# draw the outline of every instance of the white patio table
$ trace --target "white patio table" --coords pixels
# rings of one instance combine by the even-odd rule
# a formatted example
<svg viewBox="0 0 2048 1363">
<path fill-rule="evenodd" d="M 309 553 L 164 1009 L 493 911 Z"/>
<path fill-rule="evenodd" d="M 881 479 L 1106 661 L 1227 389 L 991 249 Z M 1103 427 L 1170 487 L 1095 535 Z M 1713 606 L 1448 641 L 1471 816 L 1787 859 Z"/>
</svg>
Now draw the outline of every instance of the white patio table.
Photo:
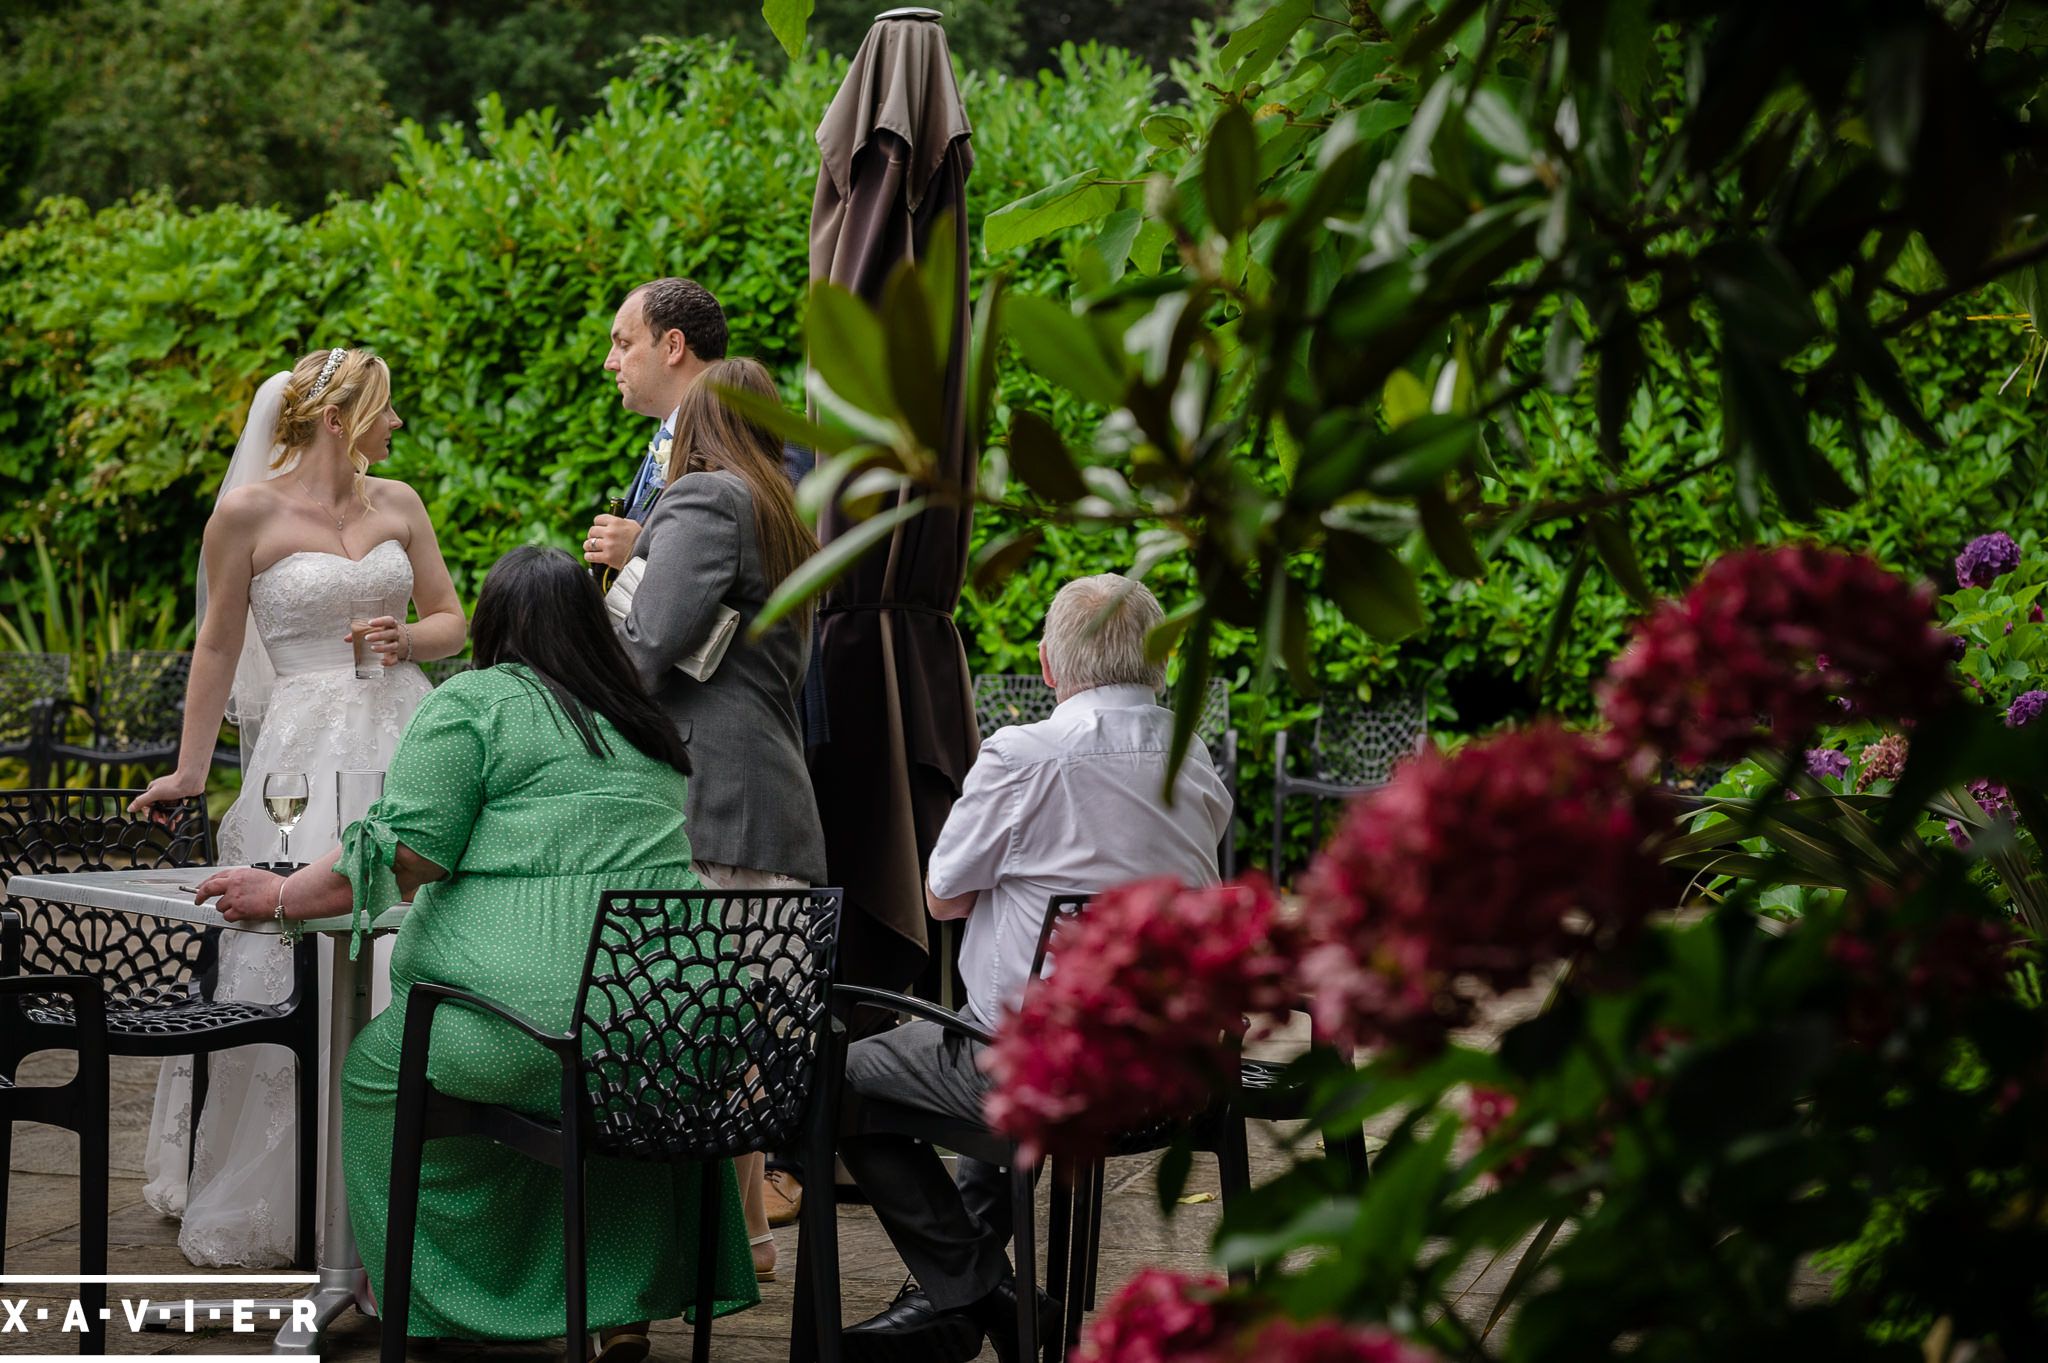
<svg viewBox="0 0 2048 1363">
<path fill-rule="evenodd" d="M 303 1327 L 304 1306 L 295 1315 L 289 1300 L 255 1302 L 257 1313 L 280 1309 L 286 1322 L 273 1342 L 272 1355 L 317 1355 L 325 1329 L 351 1306 L 373 1316 L 370 1302 L 357 1300 L 355 1284 L 361 1265 L 346 1200 L 340 1152 L 342 1066 L 348 1047 L 369 1018 L 368 950 L 360 961 L 348 958 L 349 917 L 303 920 L 303 929 L 336 938 L 329 1004 L 326 1129 L 321 1133 L 323 1228 L 311 1330 Z M 193 888 L 221 867 L 190 867 L 14 876 L 9 883 L 10 894 L 46 901 L 274 935 L 281 927 L 273 920 L 229 922 L 214 908 L 194 902 Z M 369 931 L 380 936 L 397 930 L 408 909 L 398 904 L 375 917 Z M 166 1325 L 186 1318 L 182 1301 L 175 1310 L 165 1306 L 153 1324 Z M 196 1312 L 230 1308 L 230 1302 L 194 1302 Z"/>
</svg>

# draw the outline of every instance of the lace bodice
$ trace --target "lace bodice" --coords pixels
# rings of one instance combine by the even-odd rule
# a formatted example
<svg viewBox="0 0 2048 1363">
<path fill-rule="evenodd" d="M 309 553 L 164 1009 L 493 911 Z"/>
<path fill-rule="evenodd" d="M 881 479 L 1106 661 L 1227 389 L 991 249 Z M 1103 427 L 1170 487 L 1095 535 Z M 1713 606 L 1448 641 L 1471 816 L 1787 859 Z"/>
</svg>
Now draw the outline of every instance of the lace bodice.
<svg viewBox="0 0 2048 1363">
<path fill-rule="evenodd" d="M 404 619 L 413 584 L 412 568 L 403 546 L 395 539 L 380 542 L 358 560 L 323 551 L 302 551 L 286 556 L 251 579 L 250 602 L 259 633 L 280 677 L 353 665 L 353 651 L 346 638 L 352 602 L 359 598 L 379 601 L 379 613 Z"/>
</svg>

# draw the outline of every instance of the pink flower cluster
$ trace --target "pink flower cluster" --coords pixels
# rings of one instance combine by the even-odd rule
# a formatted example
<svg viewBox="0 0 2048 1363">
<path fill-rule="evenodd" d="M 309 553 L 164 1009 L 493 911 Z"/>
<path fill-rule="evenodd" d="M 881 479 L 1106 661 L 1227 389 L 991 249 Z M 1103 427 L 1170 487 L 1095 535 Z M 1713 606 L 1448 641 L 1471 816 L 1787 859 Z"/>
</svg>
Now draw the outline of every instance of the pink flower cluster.
<svg viewBox="0 0 2048 1363">
<path fill-rule="evenodd" d="M 1500 992 L 1524 984 L 1537 966 L 1625 934 L 1661 902 L 1662 875 L 1654 845 L 1670 828 L 1668 812 L 1651 791 L 1633 782 L 1604 746 L 1549 723 L 1468 745 L 1452 756 L 1428 752 L 1401 766 L 1388 786 L 1356 802 L 1304 880 L 1305 925 L 1311 944 L 1301 963 L 1302 984 L 1321 1027 L 1341 1043 L 1396 1042 L 1427 1050 L 1441 1045 L 1448 1030 L 1470 1023 L 1482 987 Z"/>
<path fill-rule="evenodd" d="M 1049 1148 L 1084 1156 L 1098 1153 L 1114 1134 L 1202 1110 L 1236 1072 L 1236 1051 L 1249 1015 L 1282 1009 L 1288 996 L 1290 964 L 1274 947 L 1276 898 L 1263 878 L 1253 877 L 1227 885 L 1190 890 L 1169 879 L 1147 880 L 1106 892 L 1057 929 L 1051 947 L 1058 969 L 1026 991 L 1020 1006 L 1006 1018 L 982 1063 L 996 1081 L 985 1108 L 990 1124 L 1019 1142 L 1029 1159 Z"/>
<path fill-rule="evenodd" d="M 1666 603 L 1641 624 L 1629 649 L 1610 666 L 1602 698 L 1602 712 L 1627 753 L 1664 753 L 1687 767 L 1739 758 L 1765 737 L 1760 725 L 1780 744 L 1796 743 L 1829 716 L 1833 696 L 1871 719 L 1915 718 L 1949 698 L 1949 638 L 1932 623 L 1932 593 L 1908 585 L 1865 556 L 1803 546 L 1740 551 L 1717 560 L 1683 599 Z"/>
<path fill-rule="evenodd" d="M 1092 1321 L 1076 1356 L 1077 1363 L 1439 1363 L 1434 1352 L 1407 1342 L 1383 1328 L 1325 1320 L 1304 1324 L 1278 1317 L 1243 1327 L 1221 1301 L 1225 1286 L 1215 1277 L 1191 1278 L 1158 1269 L 1144 1269 L 1125 1285 Z"/>
</svg>

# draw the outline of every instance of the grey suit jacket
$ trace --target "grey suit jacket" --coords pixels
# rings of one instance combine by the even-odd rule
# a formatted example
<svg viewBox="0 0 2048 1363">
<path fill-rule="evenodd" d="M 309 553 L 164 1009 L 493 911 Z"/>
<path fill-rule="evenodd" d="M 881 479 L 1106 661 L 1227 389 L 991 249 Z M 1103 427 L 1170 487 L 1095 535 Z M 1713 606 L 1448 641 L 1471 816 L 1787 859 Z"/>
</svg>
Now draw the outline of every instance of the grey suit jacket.
<svg viewBox="0 0 2048 1363">
<path fill-rule="evenodd" d="M 761 566 L 751 495 L 737 474 L 700 471 L 675 480 L 659 495 L 635 546 L 647 567 L 619 637 L 649 690 L 675 724 L 693 759 L 686 827 L 695 859 L 784 874 L 822 885 L 826 875 L 823 833 L 805 761 L 800 718 L 801 692 L 811 646 L 810 632 L 786 621 L 752 644 L 745 632 L 772 591 Z M 700 683 L 674 667 L 708 636 L 721 601 L 740 613 L 740 630 L 712 677 Z"/>
</svg>

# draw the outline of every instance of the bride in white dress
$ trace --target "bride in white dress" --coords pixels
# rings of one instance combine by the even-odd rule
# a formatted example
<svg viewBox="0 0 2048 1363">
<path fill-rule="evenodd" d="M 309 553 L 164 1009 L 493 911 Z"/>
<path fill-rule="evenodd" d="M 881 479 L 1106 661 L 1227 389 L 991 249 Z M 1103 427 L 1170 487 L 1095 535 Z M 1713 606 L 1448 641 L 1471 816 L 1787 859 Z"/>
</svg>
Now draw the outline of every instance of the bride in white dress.
<svg viewBox="0 0 2048 1363">
<path fill-rule="evenodd" d="M 337 844 L 335 772 L 384 769 L 428 683 L 416 662 L 451 656 L 465 643 L 466 622 L 423 503 L 410 485 L 368 476 L 402 423 L 392 405 L 389 369 L 366 349 L 317 350 L 260 388 L 203 537 L 199 627 L 188 691 L 179 769 L 151 784 L 132 808 L 203 792 L 216 736 L 224 715 L 240 724 L 244 743 L 242 792 L 217 827 L 219 861 L 228 865 L 275 859 L 279 835 L 261 809 L 263 779 L 271 771 L 305 772 L 311 799 L 290 843 L 294 861 L 312 862 Z M 145 1200 L 160 1213 L 182 1217 L 179 1246 L 195 1265 L 271 1266 L 312 1261 L 295 1243 L 299 1139 L 317 1142 L 317 1134 L 297 1132 L 294 1057 L 282 1046 L 252 1046 L 213 1054 L 187 1185 L 191 1057 L 165 1061 L 144 1158 Z M 223 932 L 214 996 L 276 1003 L 290 994 L 291 949 L 275 935 Z M 368 681 L 355 678 L 349 621 L 352 602 L 374 598 L 382 604 L 364 635 L 384 669 Z M 329 993 L 331 943 L 321 943 L 322 1008 Z M 373 973 L 375 1005 L 389 998 L 382 961 Z M 419 621 L 407 624 L 408 602 L 417 605 Z"/>
</svg>

